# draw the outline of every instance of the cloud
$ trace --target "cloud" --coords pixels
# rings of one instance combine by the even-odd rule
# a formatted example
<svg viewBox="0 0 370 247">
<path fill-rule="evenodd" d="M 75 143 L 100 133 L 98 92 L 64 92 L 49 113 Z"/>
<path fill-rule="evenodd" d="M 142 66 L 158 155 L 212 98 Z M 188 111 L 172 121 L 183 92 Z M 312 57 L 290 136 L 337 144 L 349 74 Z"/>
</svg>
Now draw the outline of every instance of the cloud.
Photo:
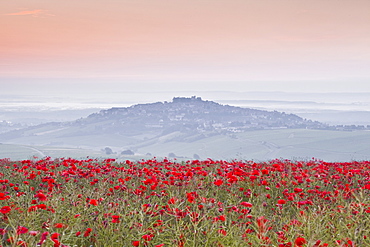
<svg viewBox="0 0 370 247">
<path fill-rule="evenodd" d="M 35 10 L 28 10 L 22 11 L 11 13 L 6 14 L 4 15 L 13 16 L 25 16 L 29 15 L 33 17 L 40 17 L 51 16 L 55 16 L 46 12 L 48 11 L 46 10 L 41 9 L 37 9 Z"/>
</svg>

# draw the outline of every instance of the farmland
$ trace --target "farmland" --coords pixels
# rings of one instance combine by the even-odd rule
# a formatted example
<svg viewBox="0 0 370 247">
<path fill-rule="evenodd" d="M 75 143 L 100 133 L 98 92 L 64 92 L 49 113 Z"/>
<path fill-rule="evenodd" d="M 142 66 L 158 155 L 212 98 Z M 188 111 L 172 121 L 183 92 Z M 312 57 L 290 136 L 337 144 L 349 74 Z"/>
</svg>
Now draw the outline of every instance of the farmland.
<svg viewBox="0 0 370 247">
<path fill-rule="evenodd" d="M 22 145 L 21 143 L 31 143 L 23 140 L 18 143 L 10 144 L 0 144 L 0 158 L 10 158 L 14 160 L 28 159 L 34 156 L 41 157 L 47 156 L 55 158 L 64 157 L 70 157 L 79 159 L 88 157 L 99 158 L 109 158 L 137 160 L 142 158 L 149 159 L 153 157 L 167 157 L 171 152 L 185 159 L 192 159 L 194 154 L 199 155 L 201 159 L 209 158 L 226 160 L 235 159 L 265 161 L 276 158 L 305 160 L 313 157 L 327 161 L 338 161 L 369 160 L 370 131 L 339 131 L 296 129 L 278 129 L 276 130 L 264 130 L 250 131 L 243 133 L 219 134 L 197 139 L 193 135 L 188 136 L 189 140 L 182 140 L 176 137 L 175 132 L 165 135 L 134 143 L 133 138 L 123 136 L 111 135 L 83 136 L 75 136 L 60 138 L 66 143 L 71 143 L 70 146 L 46 145 L 39 143 L 35 145 Z M 107 155 L 99 150 L 107 146 L 111 147 L 118 154 Z M 120 152 L 125 149 L 130 149 L 134 151 L 135 155 L 121 157 Z M 43 155 L 34 150 L 42 151 Z M 74 147 L 71 145 L 76 142 Z"/>
<path fill-rule="evenodd" d="M 202 161 L 148 160 L 118 162 L 113 159 L 100 160 L 94 159 L 79 160 L 68 158 L 52 159 L 47 158 L 16 161 L 1 159 L 0 188 L 0 234 L 2 246 L 199 246 L 338 246 L 369 246 L 370 193 L 370 162 L 330 163 L 313 159 L 305 161 L 273 160 L 267 162 L 207 160 Z"/>
</svg>

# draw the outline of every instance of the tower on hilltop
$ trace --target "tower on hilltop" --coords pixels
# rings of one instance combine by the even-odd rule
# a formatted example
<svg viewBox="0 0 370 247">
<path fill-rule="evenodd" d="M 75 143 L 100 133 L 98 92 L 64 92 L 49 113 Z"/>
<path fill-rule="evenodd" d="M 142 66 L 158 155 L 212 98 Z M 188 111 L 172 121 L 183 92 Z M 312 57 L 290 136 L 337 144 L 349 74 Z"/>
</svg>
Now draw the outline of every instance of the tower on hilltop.
<svg viewBox="0 0 370 247">
<path fill-rule="evenodd" d="M 186 103 L 190 102 L 199 101 L 199 102 L 203 100 L 202 99 L 201 97 L 191 96 L 192 97 L 187 98 L 189 97 L 174 97 L 172 101 L 174 102 L 172 103 Z"/>
</svg>

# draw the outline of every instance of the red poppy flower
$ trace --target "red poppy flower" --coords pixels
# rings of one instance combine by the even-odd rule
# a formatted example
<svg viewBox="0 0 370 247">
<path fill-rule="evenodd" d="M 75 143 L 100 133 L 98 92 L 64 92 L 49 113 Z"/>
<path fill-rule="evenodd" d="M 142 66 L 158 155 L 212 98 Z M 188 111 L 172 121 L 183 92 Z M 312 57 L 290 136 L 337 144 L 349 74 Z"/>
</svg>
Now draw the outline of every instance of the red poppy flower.
<svg viewBox="0 0 370 247">
<path fill-rule="evenodd" d="M 84 237 L 88 237 L 90 234 L 92 230 L 91 228 L 87 228 L 84 234 Z"/>
<path fill-rule="evenodd" d="M 47 197 L 42 193 L 38 193 L 34 196 L 37 198 L 41 201 L 46 201 L 47 199 Z"/>
<path fill-rule="evenodd" d="M 46 232 L 42 233 L 40 241 L 40 242 L 37 244 L 41 246 L 46 240 L 46 239 L 49 234 L 49 232 Z"/>
<path fill-rule="evenodd" d="M 33 236 L 35 236 L 39 234 L 41 232 L 37 231 L 29 231 L 29 234 Z"/>
<path fill-rule="evenodd" d="M 51 235 L 51 239 L 54 240 L 58 239 L 60 235 L 59 233 L 54 233 L 52 234 Z"/>
<path fill-rule="evenodd" d="M 298 246 L 303 246 L 306 242 L 305 238 L 301 237 L 299 237 L 295 240 L 295 244 Z"/>
<path fill-rule="evenodd" d="M 0 235 L 5 235 L 7 231 L 6 229 L 0 228 Z"/>
<path fill-rule="evenodd" d="M 22 226 L 18 226 L 17 231 L 16 231 L 18 235 L 27 233 L 28 232 L 28 228 Z"/>
<path fill-rule="evenodd" d="M 219 179 L 217 180 L 215 180 L 214 183 L 216 186 L 221 186 L 223 184 L 223 180 Z"/>
<path fill-rule="evenodd" d="M 286 201 L 283 199 L 279 199 L 277 203 L 281 205 L 286 204 Z"/>
<path fill-rule="evenodd" d="M 187 193 L 187 198 L 188 202 L 193 203 L 195 202 L 195 198 L 192 193 Z"/>
<path fill-rule="evenodd" d="M 36 206 L 38 207 L 36 208 L 45 209 L 48 207 L 44 204 L 40 204 Z"/>
<path fill-rule="evenodd" d="M 151 241 L 153 237 L 152 235 L 148 234 L 144 235 L 141 237 L 146 241 Z"/>
<path fill-rule="evenodd" d="M 118 223 L 120 222 L 119 218 L 120 220 L 120 216 L 118 215 L 112 215 L 112 223 Z"/>
<path fill-rule="evenodd" d="M 98 205 L 98 201 L 94 199 L 91 199 L 89 203 L 90 204 L 95 206 Z"/>
<path fill-rule="evenodd" d="M 252 203 L 246 202 L 241 202 L 240 205 L 247 207 L 251 207 L 254 205 Z"/>
<path fill-rule="evenodd" d="M 20 241 L 17 242 L 17 246 L 23 247 L 27 247 L 28 246 L 26 242 L 20 240 Z"/>
<path fill-rule="evenodd" d="M 66 225 L 62 223 L 58 223 L 54 224 L 54 227 L 57 228 L 62 228 L 66 227 Z"/>
<path fill-rule="evenodd" d="M 11 207 L 9 206 L 3 206 L 0 210 L 1 213 L 3 214 L 7 214 L 11 211 Z"/>
<path fill-rule="evenodd" d="M 132 245 L 136 247 L 139 246 L 140 246 L 140 241 L 132 241 Z"/>
<path fill-rule="evenodd" d="M 177 198 L 173 197 L 172 198 L 168 200 L 168 204 L 175 204 L 177 200 Z"/>
<path fill-rule="evenodd" d="M 30 212 L 37 211 L 37 207 L 36 206 L 32 206 L 30 207 L 29 207 L 27 211 Z"/>
<path fill-rule="evenodd" d="M 294 192 L 297 193 L 301 192 L 304 190 L 301 188 L 294 188 Z"/>
<path fill-rule="evenodd" d="M 58 239 L 60 235 L 59 233 L 54 233 L 51 235 L 51 239 L 54 243 L 54 247 L 58 247 L 62 245 L 61 244 L 59 240 Z"/>
<path fill-rule="evenodd" d="M 6 200 L 10 199 L 10 196 L 6 195 L 4 194 L 6 193 L 0 193 L 0 200 Z"/>
</svg>

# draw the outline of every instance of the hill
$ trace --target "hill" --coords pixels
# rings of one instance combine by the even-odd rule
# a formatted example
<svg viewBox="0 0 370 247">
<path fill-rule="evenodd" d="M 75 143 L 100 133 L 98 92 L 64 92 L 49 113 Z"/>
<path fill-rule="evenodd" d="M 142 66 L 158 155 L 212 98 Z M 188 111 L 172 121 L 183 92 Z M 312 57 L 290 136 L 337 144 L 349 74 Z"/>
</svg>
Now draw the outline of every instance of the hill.
<svg viewBox="0 0 370 247">
<path fill-rule="evenodd" d="M 161 129 L 165 134 L 174 131 L 189 131 L 201 133 L 208 131 L 212 131 L 217 133 L 224 132 L 243 132 L 249 130 L 279 128 L 299 128 L 318 129 L 326 127 L 324 124 L 303 119 L 297 115 L 291 114 L 287 114 L 275 111 L 272 112 L 219 104 L 212 101 L 205 101 L 198 97 L 194 96 L 190 98 L 185 98 L 175 97 L 172 102 L 160 102 L 149 104 L 141 104 L 123 108 L 114 108 L 107 110 L 103 110 L 98 113 L 90 115 L 87 119 L 83 119 L 77 122 L 81 124 L 94 124 L 109 121 L 110 125 L 105 124 L 97 131 L 108 133 L 134 133 L 157 129 Z"/>
<path fill-rule="evenodd" d="M 265 111 L 219 104 L 215 102 L 203 100 L 199 97 L 194 96 L 190 98 L 185 98 L 175 97 L 172 102 L 160 102 L 134 105 L 130 107 L 114 108 L 101 111 L 75 121 L 47 123 L 26 128 L 19 130 L 2 133 L 0 137 L 2 141 L 6 141 L 28 137 L 38 144 L 49 144 L 41 141 L 50 138 L 56 138 L 53 142 L 59 142 L 58 139 L 70 136 L 78 136 L 83 137 L 93 136 L 112 135 L 129 137 L 140 136 L 145 138 L 164 136 L 175 132 L 179 132 L 186 135 L 188 139 L 191 135 L 209 135 L 242 132 L 253 130 L 269 129 L 290 128 L 318 129 L 326 127 L 324 124 L 303 119 L 297 115 L 291 114 L 287 114 L 275 111 Z M 93 142 L 89 142 L 90 145 L 97 146 Z"/>
<path fill-rule="evenodd" d="M 49 123 L 0 134 L 0 142 L 6 144 L 26 145 L 41 147 L 58 147 L 96 150 L 105 155 L 120 157 L 150 157 L 150 156 L 179 158 L 248 159 L 264 159 L 301 157 L 306 158 L 314 157 L 331 160 L 336 159 L 341 160 L 362 159 L 367 157 L 363 147 L 370 132 L 330 131 L 331 127 L 319 122 L 307 120 L 293 114 L 287 114 L 283 112 L 267 111 L 223 105 L 212 101 L 203 100 L 195 96 L 188 98 L 175 98 L 170 102 L 160 102 L 134 105 L 129 107 L 113 108 L 101 111 L 75 121 Z M 353 143 L 360 137 L 364 138 L 361 145 L 354 145 L 347 147 L 349 140 Z M 45 148 L 43 154 L 51 156 L 56 154 L 55 149 Z"/>
</svg>

